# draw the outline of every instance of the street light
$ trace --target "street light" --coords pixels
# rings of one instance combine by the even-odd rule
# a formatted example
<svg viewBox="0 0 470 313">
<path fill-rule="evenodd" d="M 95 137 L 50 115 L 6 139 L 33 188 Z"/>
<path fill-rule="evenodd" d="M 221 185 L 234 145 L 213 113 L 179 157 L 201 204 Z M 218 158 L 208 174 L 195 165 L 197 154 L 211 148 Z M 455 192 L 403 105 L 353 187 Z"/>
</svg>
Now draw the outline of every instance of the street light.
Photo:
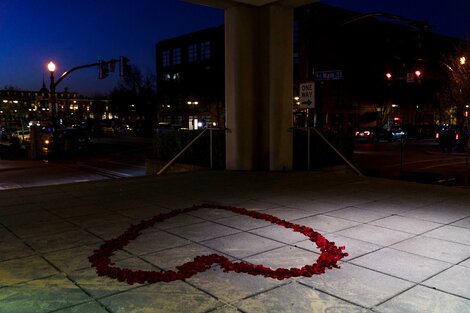
<svg viewBox="0 0 470 313">
<path fill-rule="evenodd" d="M 50 61 L 47 66 L 49 71 L 53 74 L 55 72 L 56 66 L 52 61 Z"/>
<path fill-rule="evenodd" d="M 54 73 L 56 69 L 56 65 L 51 61 L 50 61 L 47 66 L 48 69 L 50 73 L 50 96 L 51 110 L 51 114 L 53 119 L 54 127 L 56 127 L 55 122 L 57 115 L 58 108 L 56 107 L 55 88 Z"/>
</svg>

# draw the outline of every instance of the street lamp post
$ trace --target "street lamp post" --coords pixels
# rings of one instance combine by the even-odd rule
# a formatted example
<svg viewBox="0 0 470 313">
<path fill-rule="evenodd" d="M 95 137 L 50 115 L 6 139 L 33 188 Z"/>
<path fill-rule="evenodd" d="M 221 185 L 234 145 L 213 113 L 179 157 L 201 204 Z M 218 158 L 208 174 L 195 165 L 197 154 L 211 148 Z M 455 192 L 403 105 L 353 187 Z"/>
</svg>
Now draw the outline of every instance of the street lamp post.
<svg viewBox="0 0 470 313">
<path fill-rule="evenodd" d="M 51 110 L 51 114 L 55 127 L 55 121 L 57 117 L 58 113 L 58 109 L 56 104 L 55 85 L 54 73 L 56 69 L 56 66 L 52 61 L 48 63 L 48 69 L 50 73 L 50 96 Z"/>
<path fill-rule="evenodd" d="M 66 71 L 55 81 L 54 77 L 54 73 L 56 69 L 56 65 L 51 60 L 48 64 L 47 67 L 50 73 L 50 93 L 51 115 L 55 123 L 59 116 L 58 106 L 56 99 L 56 88 L 59 83 L 70 74 L 75 71 L 80 69 L 98 66 L 101 74 L 99 78 L 104 78 L 103 71 L 108 71 L 110 66 L 114 66 L 115 63 L 120 63 L 121 69 L 121 75 L 126 77 L 128 64 L 127 66 L 128 59 L 124 57 L 120 57 L 120 60 L 112 59 L 106 62 L 100 61 L 96 63 L 82 65 L 74 67 L 67 71 Z"/>
</svg>

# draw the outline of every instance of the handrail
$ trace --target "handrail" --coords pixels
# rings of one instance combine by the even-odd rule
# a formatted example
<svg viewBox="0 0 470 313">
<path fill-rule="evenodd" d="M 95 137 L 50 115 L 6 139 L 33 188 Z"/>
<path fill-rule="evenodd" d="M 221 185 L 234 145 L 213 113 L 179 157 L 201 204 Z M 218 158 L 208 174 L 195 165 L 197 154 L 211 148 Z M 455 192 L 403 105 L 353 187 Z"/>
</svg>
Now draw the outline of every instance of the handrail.
<svg viewBox="0 0 470 313">
<path fill-rule="evenodd" d="M 302 130 L 307 131 L 308 136 L 307 137 L 308 142 L 307 145 L 308 149 L 307 153 L 308 163 L 308 170 L 310 170 L 310 132 L 312 128 L 320 138 L 335 152 L 355 171 L 358 176 L 363 176 L 359 169 L 352 164 L 339 150 L 337 150 L 323 134 L 315 128 L 310 127 L 304 128 L 301 127 L 299 128 L 291 128 L 293 129 L 298 129 Z"/>
<path fill-rule="evenodd" d="M 321 139 L 325 141 L 343 160 L 355 171 L 358 176 L 363 176 L 363 175 L 358 168 L 355 167 L 346 157 L 329 142 L 327 138 L 325 138 L 323 134 L 318 130 L 315 128 L 313 128 L 313 129 Z"/>
<path fill-rule="evenodd" d="M 177 154 L 163 167 L 160 170 L 157 174 L 158 175 L 159 175 L 164 172 L 167 168 L 173 164 L 179 156 L 180 156 L 191 146 L 204 134 L 210 129 L 206 128 L 199 134 L 190 142 Z"/>
<path fill-rule="evenodd" d="M 210 131 L 210 166 L 212 169 L 212 162 L 213 164 L 212 155 L 213 151 L 212 144 L 212 131 L 215 129 L 221 129 L 219 128 L 206 128 L 200 133 L 192 140 L 178 153 L 166 164 L 162 167 L 156 175 L 160 175 L 169 167 L 188 149 L 201 137 L 208 131 Z M 322 140 L 335 152 L 355 171 L 358 176 L 363 176 L 359 169 L 352 164 L 344 155 L 331 144 L 327 138 L 325 138 L 323 134 L 314 128 L 308 127 L 307 129 L 309 136 L 312 128 Z M 307 137 L 309 141 L 308 146 L 310 145 L 310 136 Z M 307 157 L 310 158 L 309 152 Z M 221 128 L 225 131 L 227 129 Z M 305 130 L 304 128 L 300 129 Z"/>
<path fill-rule="evenodd" d="M 156 175 L 160 175 L 161 174 L 170 166 L 190 147 L 202 136 L 208 131 L 210 131 L 210 145 L 209 149 L 210 157 L 210 168 L 214 167 L 213 166 L 213 140 L 212 131 L 215 130 L 225 130 L 225 128 L 206 128 L 200 133 L 190 142 L 177 154 L 166 164 L 160 170 Z"/>
</svg>

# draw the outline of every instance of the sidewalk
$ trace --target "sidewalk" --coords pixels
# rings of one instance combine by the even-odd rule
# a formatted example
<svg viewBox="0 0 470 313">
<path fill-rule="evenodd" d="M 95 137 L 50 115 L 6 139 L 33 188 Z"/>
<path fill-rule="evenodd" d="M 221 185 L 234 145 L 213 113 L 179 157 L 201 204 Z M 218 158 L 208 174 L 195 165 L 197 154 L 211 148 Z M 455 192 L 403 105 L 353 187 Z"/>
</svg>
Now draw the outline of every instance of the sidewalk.
<svg viewBox="0 0 470 313">
<path fill-rule="evenodd" d="M 202 171 L 195 172 L 110 180 L 55 186 L 0 191 L 0 312 L 121 313 L 136 312 L 212 312 L 217 313 L 250 312 L 451 312 L 470 313 L 470 191 L 465 189 L 357 176 L 353 174 L 332 172 L 252 172 Z M 105 276 L 97 276 L 88 259 L 103 243 L 124 233 L 128 228 L 154 216 L 202 203 L 217 204 L 262 212 L 296 224 L 313 228 L 338 246 L 345 246 L 348 256 L 339 262 L 341 268 L 326 269 L 325 274 L 280 280 L 230 271 L 225 273 L 217 264 L 183 281 L 179 280 L 131 285 Z M 142 234 L 111 257 L 114 267 L 153 272 L 167 271 L 198 256 L 218 254 L 235 263 L 240 260 L 273 268 L 298 268 L 315 263 L 321 253 L 309 239 L 302 234 L 269 222 L 224 210 L 204 208 L 179 214 L 145 229 Z"/>
<path fill-rule="evenodd" d="M 31 168 L 39 167 L 41 166 L 41 162 L 37 160 L 1 160 L 0 165 L 0 171 L 7 171 L 20 169 Z"/>
</svg>

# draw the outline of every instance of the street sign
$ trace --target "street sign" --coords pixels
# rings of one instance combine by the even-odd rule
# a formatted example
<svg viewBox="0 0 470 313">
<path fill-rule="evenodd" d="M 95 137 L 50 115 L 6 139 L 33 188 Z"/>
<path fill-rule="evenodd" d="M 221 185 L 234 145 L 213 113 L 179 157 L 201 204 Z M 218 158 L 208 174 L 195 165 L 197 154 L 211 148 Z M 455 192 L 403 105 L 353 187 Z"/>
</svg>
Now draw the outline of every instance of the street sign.
<svg viewBox="0 0 470 313">
<path fill-rule="evenodd" d="M 342 70 L 330 70 L 328 71 L 318 71 L 314 73 L 315 79 L 316 81 L 331 80 L 341 80 L 342 78 Z"/>
<path fill-rule="evenodd" d="M 407 73 L 406 78 L 406 82 L 409 83 L 414 83 L 415 81 L 415 74 L 413 73 Z"/>
<path fill-rule="evenodd" d="M 309 82 L 305 83 L 301 83 L 299 87 L 300 101 L 300 108 L 304 109 L 307 108 L 315 108 L 315 87 L 314 82 Z"/>
</svg>

